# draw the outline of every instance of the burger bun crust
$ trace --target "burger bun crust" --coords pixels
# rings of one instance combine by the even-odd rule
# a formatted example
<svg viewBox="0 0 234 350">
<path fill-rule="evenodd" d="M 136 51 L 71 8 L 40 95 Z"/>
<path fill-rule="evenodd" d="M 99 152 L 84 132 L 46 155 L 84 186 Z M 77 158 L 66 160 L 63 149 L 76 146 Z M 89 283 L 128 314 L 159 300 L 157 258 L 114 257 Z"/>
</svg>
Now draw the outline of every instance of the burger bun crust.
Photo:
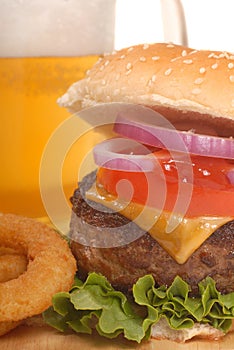
<svg viewBox="0 0 234 350">
<path fill-rule="evenodd" d="M 102 103 L 119 102 L 141 104 L 155 108 L 161 107 L 184 112 L 192 112 L 207 115 L 211 118 L 224 118 L 234 122 L 234 54 L 218 51 L 200 51 L 178 45 L 162 43 L 138 45 L 108 54 L 101 58 L 97 62 L 86 75 L 84 79 L 74 83 L 63 96 L 59 98 L 58 103 L 62 106 L 67 108 L 73 113 L 87 107 Z"/>
</svg>

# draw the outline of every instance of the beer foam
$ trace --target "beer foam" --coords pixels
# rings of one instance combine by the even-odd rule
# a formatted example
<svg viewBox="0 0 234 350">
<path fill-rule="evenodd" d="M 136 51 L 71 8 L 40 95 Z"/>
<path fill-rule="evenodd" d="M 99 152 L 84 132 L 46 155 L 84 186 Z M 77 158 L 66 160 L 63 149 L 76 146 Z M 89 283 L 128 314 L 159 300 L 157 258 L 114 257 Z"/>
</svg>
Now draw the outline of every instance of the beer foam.
<svg viewBox="0 0 234 350">
<path fill-rule="evenodd" d="M 115 0 L 51 0 L 47 1 L 37 0 L 1 0 L 0 42 L 0 57 L 7 57 L 38 56 L 70 56 L 79 55 L 99 54 L 112 51 L 114 47 L 115 13 Z"/>
</svg>

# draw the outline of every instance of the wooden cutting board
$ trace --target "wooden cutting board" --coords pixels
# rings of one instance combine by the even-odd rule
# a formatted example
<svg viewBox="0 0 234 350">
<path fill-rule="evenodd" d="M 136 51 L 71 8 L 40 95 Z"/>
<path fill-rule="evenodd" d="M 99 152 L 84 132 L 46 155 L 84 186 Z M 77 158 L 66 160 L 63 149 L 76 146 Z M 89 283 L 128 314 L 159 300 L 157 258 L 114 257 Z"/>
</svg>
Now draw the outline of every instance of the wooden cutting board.
<svg viewBox="0 0 234 350">
<path fill-rule="evenodd" d="M 234 350 L 234 332 L 231 333 L 224 338 L 224 340 L 211 342 L 203 341 L 191 341 L 184 344 L 179 344 L 168 341 L 154 341 L 146 342 L 140 345 L 122 340 L 111 340 L 104 339 L 98 336 L 93 336 L 70 334 L 62 334 L 51 328 L 47 327 L 31 327 L 21 326 L 8 334 L 0 338 L 0 350 L 68 350 L 73 349 L 90 350 L 94 349 L 99 350 L 115 350 L 119 349 L 130 350 Z"/>
</svg>

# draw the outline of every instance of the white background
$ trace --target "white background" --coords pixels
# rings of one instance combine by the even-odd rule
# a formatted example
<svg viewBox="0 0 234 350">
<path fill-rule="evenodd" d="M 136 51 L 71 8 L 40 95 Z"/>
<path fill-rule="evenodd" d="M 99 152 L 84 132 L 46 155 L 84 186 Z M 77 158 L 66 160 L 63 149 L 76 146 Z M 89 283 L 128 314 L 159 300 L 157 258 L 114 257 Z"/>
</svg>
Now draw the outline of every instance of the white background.
<svg viewBox="0 0 234 350">
<path fill-rule="evenodd" d="M 185 13 L 189 46 L 197 49 L 224 50 L 234 52 L 234 0 L 181 0 Z M 159 42 L 164 40 L 161 16 L 161 9 L 160 0 L 117 0 L 116 25 L 116 35 L 115 46 L 117 49 L 134 44 L 145 42 Z"/>
<path fill-rule="evenodd" d="M 167 21 L 168 27 L 173 28 L 171 36 L 179 26 L 175 24 L 175 19 L 173 5 L 177 0 L 47 0 L 0 0 L 0 56 L 60 55 L 78 55 L 97 54 L 112 51 L 114 47 L 118 49 L 140 43 L 161 42 L 165 40 L 163 28 L 161 6 L 167 4 L 172 19 Z M 234 0 L 181 0 L 185 14 L 189 46 L 197 49 L 226 50 L 234 53 Z"/>
</svg>

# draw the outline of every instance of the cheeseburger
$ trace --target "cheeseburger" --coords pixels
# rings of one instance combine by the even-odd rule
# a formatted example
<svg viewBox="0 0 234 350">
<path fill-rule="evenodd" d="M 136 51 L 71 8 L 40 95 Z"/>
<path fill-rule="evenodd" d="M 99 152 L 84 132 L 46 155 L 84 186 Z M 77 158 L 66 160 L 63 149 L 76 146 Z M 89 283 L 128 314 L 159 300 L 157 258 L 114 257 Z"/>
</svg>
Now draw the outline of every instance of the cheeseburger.
<svg viewBox="0 0 234 350">
<path fill-rule="evenodd" d="M 141 112 L 135 114 L 122 111 L 117 114 L 114 130 L 114 137 L 96 146 L 94 150 L 94 158 L 98 167 L 97 171 L 88 175 L 80 182 L 71 199 L 73 207 L 70 229 L 71 247 L 78 264 L 79 277 L 84 281 L 88 276 L 97 282 L 98 277 L 105 277 L 113 288 L 125 294 L 137 315 L 133 327 L 137 340 L 150 336 L 159 339 L 170 339 L 182 342 L 195 336 L 211 339 L 218 339 L 231 330 L 234 314 L 234 100 L 234 54 L 226 52 L 200 51 L 172 44 L 161 43 L 129 47 L 106 55 L 97 62 L 84 79 L 73 84 L 59 100 L 59 104 L 72 112 L 107 103 L 121 103 L 133 105 L 133 110 L 141 107 Z M 131 197 L 123 185 L 118 192 L 118 186 L 126 180 L 131 186 Z M 111 334 L 122 331 L 126 333 L 124 324 L 117 326 Z M 155 115 L 155 119 L 144 117 L 144 111 Z M 178 198 L 183 198 L 181 207 L 178 206 Z M 114 244 L 117 236 L 118 244 Z"/>
</svg>

